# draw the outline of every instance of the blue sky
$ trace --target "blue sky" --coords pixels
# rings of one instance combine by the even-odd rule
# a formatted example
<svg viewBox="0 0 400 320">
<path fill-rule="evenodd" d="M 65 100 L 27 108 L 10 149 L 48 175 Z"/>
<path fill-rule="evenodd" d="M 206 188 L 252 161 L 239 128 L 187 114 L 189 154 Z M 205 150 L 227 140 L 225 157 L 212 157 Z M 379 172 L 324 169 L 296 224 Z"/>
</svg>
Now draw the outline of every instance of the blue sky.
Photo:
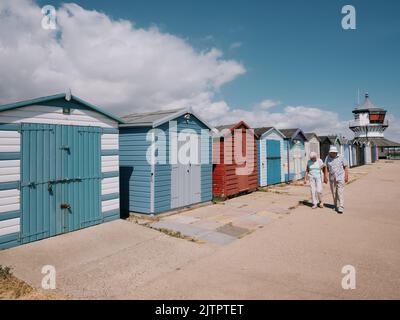
<svg viewBox="0 0 400 320">
<path fill-rule="evenodd" d="M 288 105 L 305 105 L 316 106 L 344 113 L 343 118 L 348 118 L 348 113 L 356 101 L 357 87 L 362 92 L 368 90 L 373 101 L 388 108 L 392 114 L 400 116 L 399 100 L 400 84 L 400 1 L 333 1 L 329 0 L 281 1 L 205 0 L 199 1 L 177 0 L 159 1 L 155 0 L 137 1 L 80 0 L 75 2 L 87 9 L 94 9 L 105 13 L 116 19 L 127 19 L 133 21 L 139 27 L 148 27 L 155 24 L 164 31 L 187 39 L 194 47 L 202 49 L 212 46 L 222 49 L 226 56 L 241 61 L 247 69 L 246 74 L 226 85 L 221 90 L 220 95 L 232 106 L 248 107 L 262 100 L 266 97 L 281 101 Z M 357 14 L 357 29 L 344 31 L 341 27 L 341 9 L 346 3 L 355 6 Z M 59 1 L 38 1 L 42 4 L 59 3 Z M 236 48 L 230 48 L 234 44 L 241 45 Z"/>
<path fill-rule="evenodd" d="M 80 6 L 63 5 L 63 1 L 40 0 L 30 2 L 23 0 L 21 5 L 14 1 L 4 0 L 16 12 L 10 16 L 16 21 L 26 19 L 27 25 L 13 27 L 12 21 L 2 29 L 17 29 L 13 38 L 26 39 L 26 33 L 40 61 L 26 55 L 33 50 L 24 49 L 9 39 L 4 45 L 22 55 L 14 54 L 14 62 L 20 56 L 19 69 L 9 70 L 13 77 L 2 75 L 4 83 L 19 83 L 20 91 L 0 85 L 0 99 L 6 101 L 24 98 L 29 95 L 43 95 L 69 86 L 77 94 L 118 114 L 129 112 L 189 104 L 196 105 L 206 115 L 220 123 L 236 120 L 242 117 L 253 125 L 303 126 L 307 130 L 336 131 L 345 130 L 360 89 L 361 95 L 367 90 L 374 104 L 387 108 L 392 117 L 391 134 L 400 138 L 400 111 L 398 94 L 400 90 L 400 1 L 356 0 L 352 1 L 314 0 L 268 1 L 220 0 L 216 1 L 162 0 L 133 1 L 83 0 L 70 1 Z M 41 18 L 40 8 L 47 4 L 55 5 L 63 35 L 60 40 L 54 33 L 42 30 L 36 20 Z M 349 3 L 357 9 L 357 30 L 343 30 L 341 8 Z M 129 31 L 122 27 L 121 21 L 129 21 L 133 24 Z M 28 7 L 33 9 L 29 18 L 20 15 Z M 26 77 L 31 72 L 36 82 L 28 81 Z M 12 68 L 3 56 L 4 68 Z M 9 35 L 0 31 L 0 41 Z M 38 49 L 34 41 L 40 42 Z"/>
</svg>

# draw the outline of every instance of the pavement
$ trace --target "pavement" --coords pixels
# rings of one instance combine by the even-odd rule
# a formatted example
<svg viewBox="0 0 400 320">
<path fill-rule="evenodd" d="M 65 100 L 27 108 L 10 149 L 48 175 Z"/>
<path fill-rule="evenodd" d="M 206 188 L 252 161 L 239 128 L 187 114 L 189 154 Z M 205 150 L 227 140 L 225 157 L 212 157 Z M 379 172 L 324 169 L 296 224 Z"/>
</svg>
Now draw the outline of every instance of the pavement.
<svg viewBox="0 0 400 320">
<path fill-rule="evenodd" d="M 345 187 L 345 213 L 340 215 L 328 207 L 314 210 L 302 203 L 310 197 L 308 187 L 300 185 L 281 186 L 239 197 L 221 203 L 162 217 L 143 225 L 128 221 L 117 221 L 0 252 L 0 264 L 13 266 L 15 275 L 39 288 L 43 275 L 39 272 L 44 264 L 55 265 L 57 272 L 57 291 L 72 298 L 111 299 L 372 299 L 400 299 L 400 216 L 396 201 L 400 196 L 400 162 L 380 162 L 375 164 L 351 169 L 351 182 Z M 356 274 L 356 290 L 346 290 L 342 289 L 342 268 L 347 265 L 355 266 Z M 155 229 L 177 231 L 195 241 L 170 236 Z M 325 185 L 325 200 L 329 205 L 331 198 L 328 189 Z"/>
<path fill-rule="evenodd" d="M 76 299 L 121 299 L 129 295 L 139 287 L 152 280 L 165 275 L 213 251 L 209 248 L 185 240 L 173 238 L 161 233 L 124 220 L 118 220 L 96 226 L 6 250 L 0 252 L 0 265 L 12 266 L 14 275 L 32 285 L 36 288 L 41 289 L 41 283 L 44 276 L 41 272 L 43 266 L 48 265 L 54 266 L 56 270 L 56 289 L 54 293 Z"/>
<path fill-rule="evenodd" d="M 310 196 L 309 187 L 305 187 L 302 180 L 289 184 L 284 184 L 263 188 L 258 192 L 232 198 L 227 201 L 219 202 L 213 206 L 202 207 L 184 211 L 177 214 L 169 214 L 158 217 L 151 222 L 146 219 L 142 224 L 157 230 L 167 230 L 171 233 L 178 233 L 183 236 L 191 238 L 201 242 L 206 242 L 216 245 L 227 245 L 246 236 L 259 229 L 264 227 L 278 219 L 282 219 L 289 214 L 300 205 L 306 205 L 311 206 L 309 200 Z M 353 168 L 350 183 L 355 181 L 368 172 Z M 325 188 L 325 198 L 330 198 L 330 192 L 328 188 Z"/>
</svg>

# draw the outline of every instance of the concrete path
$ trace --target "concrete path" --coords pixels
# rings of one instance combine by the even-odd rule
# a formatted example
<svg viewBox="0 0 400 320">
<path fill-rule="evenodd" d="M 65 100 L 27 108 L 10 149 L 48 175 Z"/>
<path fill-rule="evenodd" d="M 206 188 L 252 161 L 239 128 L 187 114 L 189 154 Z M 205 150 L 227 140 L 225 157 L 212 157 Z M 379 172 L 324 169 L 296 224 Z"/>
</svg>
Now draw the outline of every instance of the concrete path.
<svg viewBox="0 0 400 320">
<path fill-rule="evenodd" d="M 159 227 L 172 226 L 201 238 L 202 244 L 168 236 L 155 230 L 126 221 L 118 221 L 106 224 L 0 252 L 0 264 L 14 266 L 15 275 L 39 287 L 42 276 L 40 272 L 42 265 L 51 264 L 57 267 L 57 285 L 60 292 L 76 298 L 192 299 L 273 299 L 400 298 L 400 217 L 396 199 L 400 199 L 400 161 L 393 163 L 380 163 L 353 169 L 351 175 L 355 180 L 345 187 L 345 214 L 339 215 L 329 208 L 313 210 L 298 202 L 309 198 L 308 186 L 289 186 L 274 188 L 273 192 L 258 192 L 230 200 L 223 204 L 204 207 L 163 218 L 157 222 Z M 356 290 L 343 290 L 341 284 L 343 275 L 341 271 L 346 264 L 356 267 Z M 325 189 L 327 203 L 330 199 L 328 189 Z"/>
<path fill-rule="evenodd" d="M 393 163 L 381 163 L 352 170 L 352 176 L 360 178 L 346 186 L 345 194 L 346 198 L 345 213 L 340 215 L 327 208 L 315 210 L 303 206 L 293 209 L 291 213 L 242 239 L 220 249 L 214 254 L 199 260 L 164 278 L 147 284 L 130 296 L 131 298 L 226 299 L 341 299 L 400 298 L 400 213 L 397 202 L 400 197 L 400 161 Z M 343 290 L 341 284 L 343 275 L 341 271 L 344 265 L 353 265 L 356 269 L 356 290 Z M 303 186 L 297 188 L 300 200 L 306 190 Z"/>
<path fill-rule="evenodd" d="M 167 230 L 172 233 L 177 233 L 204 242 L 217 245 L 227 245 L 246 236 L 259 229 L 264 227 L 278 219 L 282 219 L 301 204 L 311 205 L 308 200 L 310 197 L 309 187 L 305 186 L 300 180 L 292 184 L 273 186 L 266 188 L 262 191 L 236 197 L 212 206 L 202 207 L 196 208 L 175 214 L 157 217 L 155 221 L 145 224 L 153 228 L 159 230 Z M 351 182 L 355 181 L 367 173 L 366 171 L 360 171 L 353 168 Z M 330 198 L 330 191 L 325 187 L 325 197 Z"/>
<path fill-rule="evenodd" d="M 201 257 L 213 252 L 211 248 L 180 239 L 173 238 L 154 230 L 140 226 L 130 222 L 120 220 L 112 222 L 32 243 L 0 252 L 0 265 L 12 266 L 14 275 L 40 289 L 43 276 L 41 272 L 43 265 L 53 265 L 56 269 L 56 276 L 57 293 L 75 298 L 102 299 L 110 299 L 123 298 L 135 292 L 137 288 L 152 280 L 163 276 Z"/>
</svg>

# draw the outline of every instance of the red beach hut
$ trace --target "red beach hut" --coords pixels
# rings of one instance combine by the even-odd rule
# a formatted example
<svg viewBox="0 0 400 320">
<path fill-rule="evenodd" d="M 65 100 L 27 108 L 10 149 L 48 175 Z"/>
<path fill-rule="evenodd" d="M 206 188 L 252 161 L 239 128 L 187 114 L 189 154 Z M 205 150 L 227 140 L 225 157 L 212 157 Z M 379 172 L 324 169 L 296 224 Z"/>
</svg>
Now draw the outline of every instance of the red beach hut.
<svg viewBox="0 0 400 320">
<path fill-rule="evenodd" d="M 215 128 L 216 134 L 213 140 L 213 195 L 220 197 L 229 197 L 243 192 L 247 192 L 256 190 L 258 185 L 258 175 L 257 152 L 256 137 L 253 130 L 243 121 L 235 124 L 219 126 Z"/>
</svg>

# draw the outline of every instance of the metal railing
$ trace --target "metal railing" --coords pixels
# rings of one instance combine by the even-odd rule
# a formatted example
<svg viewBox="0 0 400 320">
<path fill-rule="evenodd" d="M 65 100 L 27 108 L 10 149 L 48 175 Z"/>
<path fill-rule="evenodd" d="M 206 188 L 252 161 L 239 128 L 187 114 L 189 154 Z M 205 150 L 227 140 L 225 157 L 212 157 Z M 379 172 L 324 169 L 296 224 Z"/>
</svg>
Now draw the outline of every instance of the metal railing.
<svg viewBox="0 0 400 320">
<path fill-rule="evenodd" d="M 385 120 L 381 123 L 369 123 L 367 124 L 363 123 L 359 120 L 354 120 L 349 122 L 349 126 L 350 128 L 355 127 L 375 126 L 385 126 L 385 127 L 389 126 L 389 121 L 387 120 Z"/>
</svg>

